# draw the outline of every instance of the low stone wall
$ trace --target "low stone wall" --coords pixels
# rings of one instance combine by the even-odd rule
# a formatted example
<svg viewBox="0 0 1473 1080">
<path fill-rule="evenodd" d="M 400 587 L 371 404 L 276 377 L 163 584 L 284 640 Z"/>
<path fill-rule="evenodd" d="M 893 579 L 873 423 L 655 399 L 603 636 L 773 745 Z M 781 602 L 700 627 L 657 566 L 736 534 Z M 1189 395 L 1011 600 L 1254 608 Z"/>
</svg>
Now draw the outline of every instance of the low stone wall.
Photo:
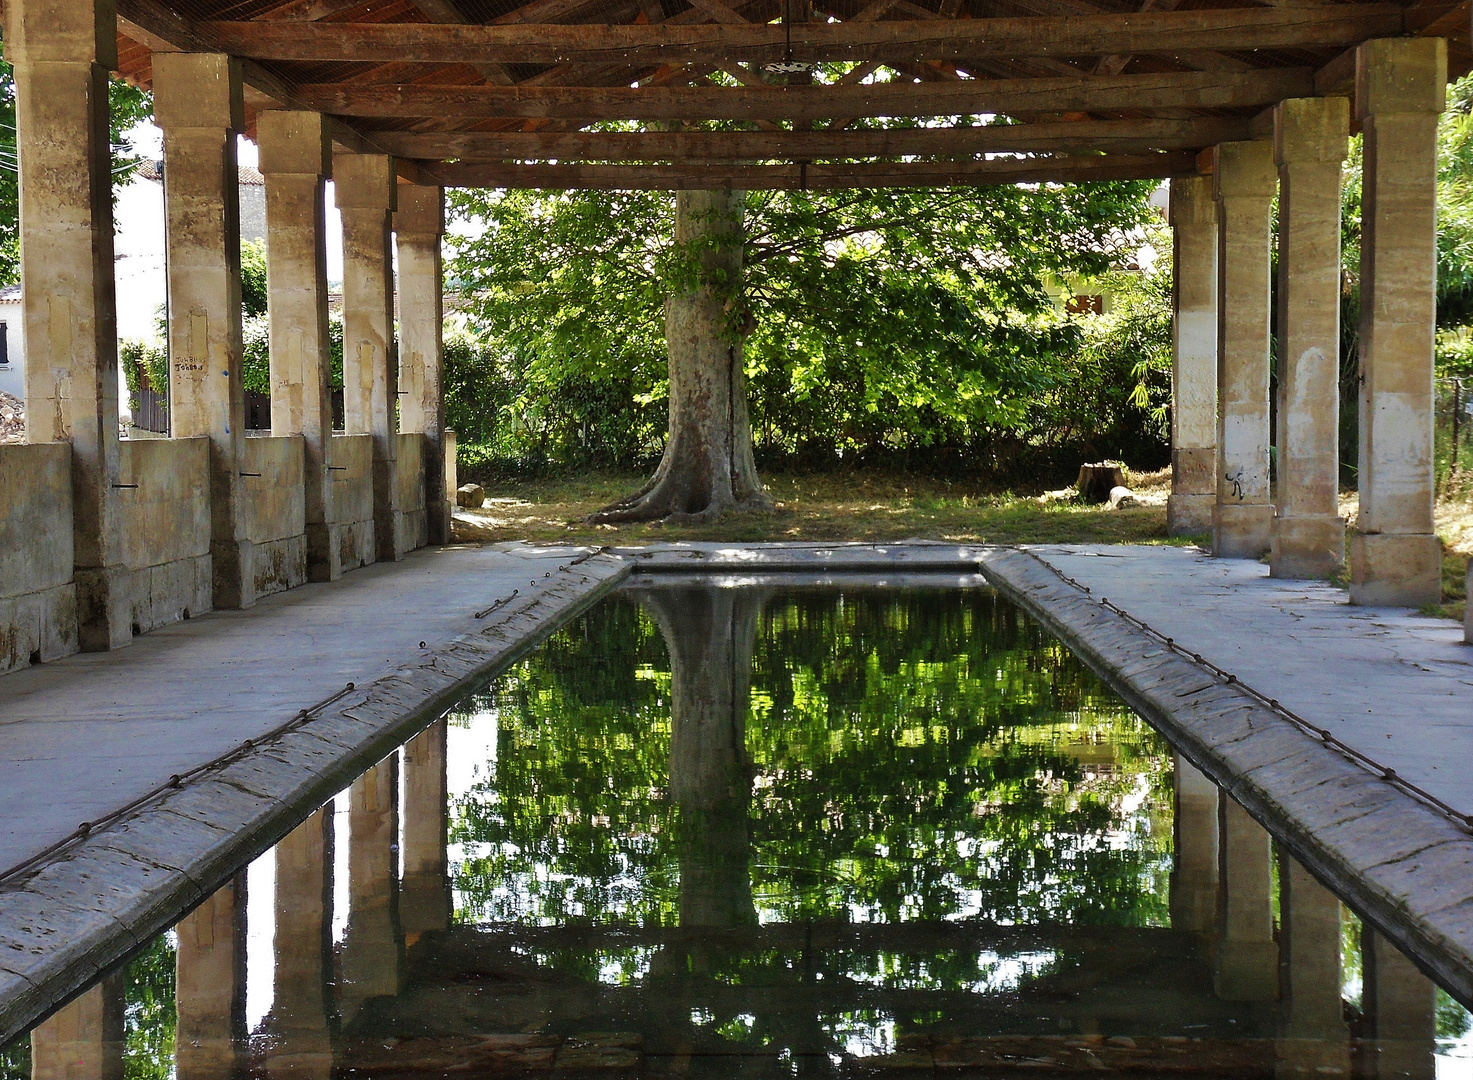
<svg viewBox="0 0 1473 1080">
<path fill-rule="evenodd" d="M 336 555 L 343 573 L 376 561 L 376 545 L 373 516 L 373 460 L 372 435 L 334 435 L 330 441 L 329 459 L 331 486 L 330 518 Z"/>
<path fill-rule="evenodd" d="M 120 572 L 115 602 L 126 606 L 135 635 L 212 609 L 212 576 L 208 438 L 183 439 L 124 441 L 119 447 L 120 485 L 118 489 Z"/>
<path fill-rule="evenodd" d="M 73 541 L 71 467 L 71 446 L 66 442 L 25 445 L 0 445 L 0 674 L 78 651 L 76 595 L 73 579 Z"/>
<path fill-rule="evenodd" d="M 300 436 L 247 438 L 242 483 L 247 538 L 252 542 L 254 593 L 259 597 L 297 587 L 307 581 L 307 557 L 305 532 L 304 441 Z"/>
<path fill-rule="evenodd" d="M 418 433 L 398 434 L 396 478 L 398 514 L 396 520 L 396 550 L 400 555 L 427 545 L 428 537 L 425 497 L 425 437 Z"/>
</svg>

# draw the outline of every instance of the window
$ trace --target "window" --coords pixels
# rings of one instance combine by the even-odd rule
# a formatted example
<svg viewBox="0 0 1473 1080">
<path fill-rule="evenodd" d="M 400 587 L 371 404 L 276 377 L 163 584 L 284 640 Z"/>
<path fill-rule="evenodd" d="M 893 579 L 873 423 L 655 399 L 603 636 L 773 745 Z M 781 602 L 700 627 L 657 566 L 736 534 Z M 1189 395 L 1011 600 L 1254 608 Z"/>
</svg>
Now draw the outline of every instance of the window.
<svg viewBox="0 0 1473 1080">
<path fill-rule="evenodd" d="M 1072 314 L 1103 314 L 1103 295 L 1094 295 L 1080 294 L 1072 297 L 1066 303 L 1066 310 Z"/>
<path fill-rule="evenodd" d="M 8 324 L 4 321 L 0 319 L 0 366 L 8 365 L 9 360 L 8 351 Z"/>
</svg>

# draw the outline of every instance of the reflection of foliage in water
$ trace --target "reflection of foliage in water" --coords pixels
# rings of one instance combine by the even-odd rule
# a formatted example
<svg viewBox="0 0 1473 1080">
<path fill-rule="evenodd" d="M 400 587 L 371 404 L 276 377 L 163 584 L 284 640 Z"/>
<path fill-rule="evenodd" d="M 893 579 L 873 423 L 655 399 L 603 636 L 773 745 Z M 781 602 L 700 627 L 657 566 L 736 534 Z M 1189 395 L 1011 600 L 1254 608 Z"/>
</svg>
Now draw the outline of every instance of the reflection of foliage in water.
<svg viewBox="0 0 1473 1080">
<path fill-rule="evenodd" d="M 31 1061 L 29 1036 L 22 1036 L 0 1048 L 0 1080 L 31 1080 Z"/>
<path fill-rule="evenodd" d="M 780 593 L 769 601 L 758 626 L 746 744 L 753 771 L 750 866 L 756 903 L 764 921 L 835 918 L 890 921 L 974 916 L 1018 922 L 1044 920 L 1165 924 L 1170 761 L 1163 743 L 1065 650 L 1003 601 L 985 592 L 827 591 Z M 485 781 L 459 799 L 451 838 L 467 850 L 455 880 L 465 920 L 676 923 L 679 910 L 679 815 L 668 801 L 670 676 L 664 643 L 653 621 L 630 600 L 615 598 L 563 630 L 474 701 L 469 713 L 496 713 L 497 754 Z M 979 978 L 976 956 L 957 958 Z"/>
<path fill-rule="evenodd" d="M 174 1074 L 174 1057 L 176 1022 L 175 993 L 176 947 L 172 931 L 160 936 L 131 960 L 125 969 L 125 1046 L 124 1075 L 127 1080 L 169 1080 Z"/>
</svg>

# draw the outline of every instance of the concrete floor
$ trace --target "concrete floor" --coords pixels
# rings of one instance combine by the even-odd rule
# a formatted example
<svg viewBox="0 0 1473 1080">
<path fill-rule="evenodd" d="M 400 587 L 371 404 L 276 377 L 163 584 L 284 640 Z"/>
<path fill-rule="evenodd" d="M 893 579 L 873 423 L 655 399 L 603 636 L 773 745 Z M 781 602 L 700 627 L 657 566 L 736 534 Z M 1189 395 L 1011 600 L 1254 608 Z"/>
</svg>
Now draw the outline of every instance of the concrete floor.
<svg viewBox="0 0 1473 1080">
<path fill-rule="evenodd" d="M 330 584 L 312 584 L 264 599 L 247 611 L 214 612 L 144 635 L 122 651 L 78 655 L 0 678 L 0 869 L 8 867 L 181 773 L 268 731 L 351 682 L 361 686 L 477 627 L 474 614 L 518 588 L 523 596 L 535 591 L 531 583 L 586 549 L 506 547 L 423 549 L 399 563 L 371 565 Z"/>
<path fill-rule="evenodd" d="M 1463 643 L 1461 625 L 1399 609 L 1350 607 L 1347 593 L 1326 583 L 1271 579 L 1267 566 L 1253 561 L 1214 559 L 1194 549 L 1151 546 L 1029 546 L 1031 553 L 1089 588 L 1095 598 L 1105 598 L 1320 727 L 1466 814 L 1473 810 L 1473 647 Z"/>
</svg>

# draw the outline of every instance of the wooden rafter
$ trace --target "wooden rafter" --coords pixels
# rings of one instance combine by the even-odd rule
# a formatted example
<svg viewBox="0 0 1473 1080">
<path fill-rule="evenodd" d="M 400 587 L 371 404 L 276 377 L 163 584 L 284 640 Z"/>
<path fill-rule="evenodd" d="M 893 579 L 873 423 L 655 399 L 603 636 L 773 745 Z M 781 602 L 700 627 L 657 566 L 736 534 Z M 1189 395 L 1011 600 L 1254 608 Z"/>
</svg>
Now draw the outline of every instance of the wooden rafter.
<svg viewBox="0 0 1473 1080">
<path fill-rule="evenodd" d="M 1092 121 L 942 128 L 897 128 L 862 130 L 723 132 L 700 131 L 578 132 L 377 133 L 376 140 L 396 154 L 418 159 L 477 161 L 554 159 L 560 161 L 723 161 L 802 160 L 877 157 L 975 156 L 980 154 L 1099 151 L 1137 153 L 1153 150 L 1199 149 L 1220 142 L 1251 138 L 1249 121 L 1236 118 L 1209 118 L 1189 121 L 1165 120 Z"/>
<path fill-rule="evenodd" d="M 428 167 L 427 174 L 446 186 L 639 190 L 735 188 L 747 190 L 830 190 L 852 188 L 975 186 L 1021 183 L 1062 183 L 1132 179 L 1156 179 L 1196 174 L 1196 157 L 1190 151 L 1164 154 L 1014 159 L 944 163 L 875 163 L 836 165 L 590 165 L 459 164 Z"/>
<path fill-rule="evenodd" d="M 1339 4 L 1310 9 L 1256 8 L 958 20 L 912 20 L 794 24 L 754 23 L 582 25 L 516 24 L 481 26 L 416 23 L 357 24 L 226 22 L 196 24 L 194 33 L 239 56 L 282 61 L 342 61 L 476 64 L 485 62 L 630 64 L 703 63 L 707 64 L 842 61 L 892 63 L 986 58 L 1100 56 L 1179 53 L 1196 50 L 1331 49 L 1403 31 L 1401 7 L 1388 4 Z"/>
</svg>

